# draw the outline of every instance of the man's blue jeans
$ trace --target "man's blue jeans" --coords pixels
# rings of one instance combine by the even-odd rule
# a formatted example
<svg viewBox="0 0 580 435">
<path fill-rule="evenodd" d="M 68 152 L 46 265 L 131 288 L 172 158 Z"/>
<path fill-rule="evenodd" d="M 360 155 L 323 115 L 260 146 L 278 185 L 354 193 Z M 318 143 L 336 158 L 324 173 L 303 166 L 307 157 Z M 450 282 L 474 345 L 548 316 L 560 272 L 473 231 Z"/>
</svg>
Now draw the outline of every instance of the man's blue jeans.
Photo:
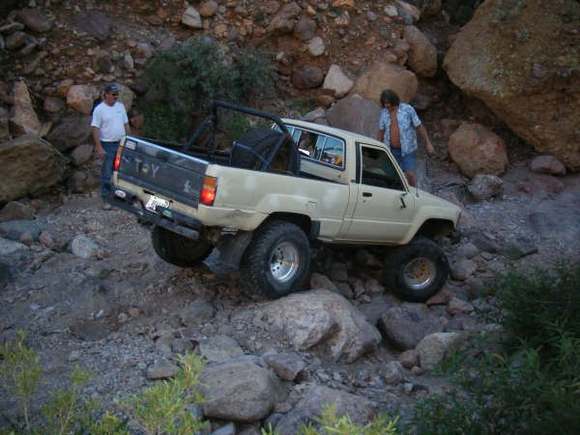
<svg viewBox="0 0 580 435">
<path fill-rule="evenodd" d="M 101 143 L 105 152 L 105 156 L 101 170 L 101 195 L 103 199 L 107 197 L 111 193 L 112 189 L 111 180 L 113 173 L 113 165 L 115 156 L 120 142 L 107 142 L 101 141 Z"/>
</svg>

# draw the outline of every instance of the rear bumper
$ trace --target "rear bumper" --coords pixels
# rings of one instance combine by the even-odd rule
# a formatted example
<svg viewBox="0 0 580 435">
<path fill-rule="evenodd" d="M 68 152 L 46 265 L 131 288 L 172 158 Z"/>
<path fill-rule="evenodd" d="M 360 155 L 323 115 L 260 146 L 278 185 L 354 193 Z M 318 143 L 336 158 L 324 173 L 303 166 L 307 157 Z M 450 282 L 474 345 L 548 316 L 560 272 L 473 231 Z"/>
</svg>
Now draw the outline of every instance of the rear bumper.
<svg viewBox="0 0 580 435">
<path fill-rule="evenodd" d="M 138 216 L 141 221 L 156 226 L 160 226 L 188 238 L 195 240 L 199 239 L 202 226 L 201 222 L 195 219 L 169 209 L 161 209 L 158 207 L 156 213 L 146 209 L 141 201 L 134 195 L 128 192 L 124 191 L 125 196 L 121 197 L 115 194 L 116 189 L 104 199 L 114 207 L 122 209 Z"/>
</svg>

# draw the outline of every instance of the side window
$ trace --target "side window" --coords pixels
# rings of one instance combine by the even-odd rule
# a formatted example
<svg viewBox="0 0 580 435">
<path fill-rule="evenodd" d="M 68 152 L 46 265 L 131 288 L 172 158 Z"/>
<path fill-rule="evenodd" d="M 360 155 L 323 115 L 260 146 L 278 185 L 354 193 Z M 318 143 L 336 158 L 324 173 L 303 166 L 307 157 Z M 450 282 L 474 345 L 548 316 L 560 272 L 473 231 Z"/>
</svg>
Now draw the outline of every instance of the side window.
<svg viewBox="0 0 580 435">
<path fill-rule="evenodd" d="M 343 141 L 330 136 L 296 128 L 293 137 L 298 144 L 298 147 L 302 154 L 310 159 L 340 168 L 344 168 L 344 164 L 345 146 Z M 298 139 L 296 132 L 300 132 Z"/>
<path fill-rule="evenodd" d="M 384 150 L 368 147 L 361 145 L 362 163 L 362 176 L 361 183 L 368 185 L 403 191 L 404 186 L 399 175 L 387 154 Z"/>
</svg>

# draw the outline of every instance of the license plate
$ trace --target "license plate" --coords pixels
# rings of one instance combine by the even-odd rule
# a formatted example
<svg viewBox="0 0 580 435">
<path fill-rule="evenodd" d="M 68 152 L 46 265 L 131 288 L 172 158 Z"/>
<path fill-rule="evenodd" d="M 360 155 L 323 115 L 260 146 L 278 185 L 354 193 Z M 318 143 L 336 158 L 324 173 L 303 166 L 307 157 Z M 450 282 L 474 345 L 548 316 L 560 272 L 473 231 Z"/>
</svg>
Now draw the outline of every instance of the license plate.
<svg viewBox="0 0 580 435">
<path fill-rule="evenodd" d="M 153 212 L 157 212 L 157 207 L 169 208 L 169 201 L 152 195 L 148 200 L 145 206 L 146 209 Z"/>
</svg>

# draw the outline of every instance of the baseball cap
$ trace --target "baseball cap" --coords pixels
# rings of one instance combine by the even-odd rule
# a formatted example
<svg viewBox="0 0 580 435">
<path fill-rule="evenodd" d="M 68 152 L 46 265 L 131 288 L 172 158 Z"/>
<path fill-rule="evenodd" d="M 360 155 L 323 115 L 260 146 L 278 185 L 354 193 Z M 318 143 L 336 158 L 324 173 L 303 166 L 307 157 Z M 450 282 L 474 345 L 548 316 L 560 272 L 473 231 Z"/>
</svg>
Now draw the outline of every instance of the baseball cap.
<svg viewBox="0 0 580 435">
<path fill-rule="evenodd" d="M 120 92 L 120 88 L 118 84 L 114 83 L 110 83 L 105 86 L 104 91 L 107 93 L 118 93 Z"/>
</svg>

